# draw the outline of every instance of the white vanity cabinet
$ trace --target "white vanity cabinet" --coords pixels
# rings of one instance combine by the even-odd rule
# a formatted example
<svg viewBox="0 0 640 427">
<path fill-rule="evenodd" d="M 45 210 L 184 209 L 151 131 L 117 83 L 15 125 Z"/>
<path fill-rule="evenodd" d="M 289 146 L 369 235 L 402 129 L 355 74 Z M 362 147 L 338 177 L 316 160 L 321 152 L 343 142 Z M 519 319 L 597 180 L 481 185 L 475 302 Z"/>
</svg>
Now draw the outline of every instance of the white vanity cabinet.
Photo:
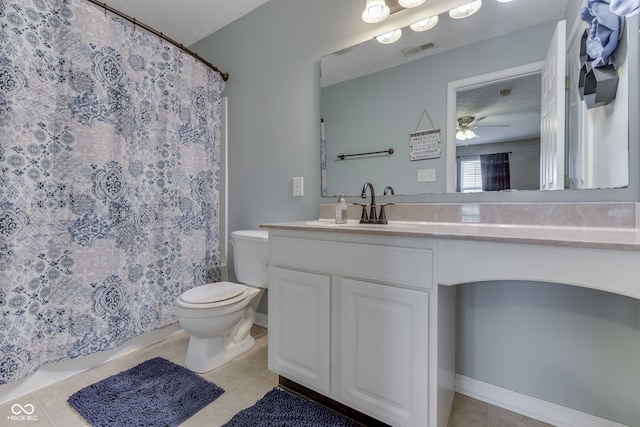
<svg viewBox="0 0 640 427">
<path fill-rule="evenodd" d="M 546 283 L 584 287 L 640 299 L 640 204 L 544 204 L 444 204 L 406 206 L 397 213 L 414 220 L 390 222 L 386 225 L 359 224 L 356 219 L 340 226 L 327 219 L 262 225 L 270 231 L 269 344 L 269 368 L 291 381 L 280 381 L 295 388 L 297 383 L 392 426 L 446 427 L 456 388 L 463 393 L 556 425 L 620 425 L 556 402 L 549 402 L 476 379 L 456 375 L 456 318 L 466 313 L 457 313 L 457 285 L 496 281 Z M 328 205 L 327 214 L 333 214 L 333 205 Z"/>
<path fill-rule="evenodd" d="M 309 388 L 324 394 L 330 393 L 330 276 L 276 267 L 270 267 L 269 305 L 269 348 L 268 361 L 270 369 Z"/>
<path fill-rule="evenodd" d="M 437 307 L 431 307 L 434 278 L 434 244 L 432 240 L 397 237 L 323 232 L 319 233 L 270 229 L 271 250 L 269 294 L 269 368 L 276 373 L 339 402 L 393 426 L 429 426 L 429 411 L 435 399 L 429 399 L 430 390 L 435 390 L 430 382 L 430 339 Z"/>
<path fill-rule="evenodd" d="M 335 366 L 337 396 L 341 402 L 393 425 L 426 426 L 428 413 L 428 308 L 429 292 L 412 290 L 352 279 L 340 278 L 338 288 L 339 317 L 338 322 L 338 362 Z"/>
</svg>

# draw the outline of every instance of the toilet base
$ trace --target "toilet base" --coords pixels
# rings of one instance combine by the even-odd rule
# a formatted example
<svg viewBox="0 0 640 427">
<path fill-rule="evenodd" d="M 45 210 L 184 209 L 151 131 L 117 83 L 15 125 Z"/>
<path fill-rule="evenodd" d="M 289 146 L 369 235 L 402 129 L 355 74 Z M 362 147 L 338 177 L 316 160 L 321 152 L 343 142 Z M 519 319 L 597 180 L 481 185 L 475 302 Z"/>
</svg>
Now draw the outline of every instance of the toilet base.
<svg viewBox="0 0 640 427">
<path fill-rule="evenodd" d="M 199 338 L 191 335 L 189 342 L 185 363 L 185 367 L 197 373 L 205 373 L 223 365 L 253 348 L 255 344 L 254 338 L 248 333 L 245 338 L 238 343 L 230 342 L 225 346 L 223 344 L 224 338 L 220 337 L 212 338 Z"/>
<path fill-rule="evenodd" d="M 191 334 L 186 355 L 185 367 L 197 373 L 204 373 L 221 366 L 253 348 L 256 343 L 250 332 L 254 322 L 256 309 L 264 292 L 264 289 L 252 288 L 243 305 L 228 309 L 226 313 L 220 313 L 213 317 L 202 316 L 205 310 L 190 310 L 178 311 L 178 317 L 185 330 Z M 193 313 L 198 313 L 203 317 L 195 317 Z"/>
</svg>

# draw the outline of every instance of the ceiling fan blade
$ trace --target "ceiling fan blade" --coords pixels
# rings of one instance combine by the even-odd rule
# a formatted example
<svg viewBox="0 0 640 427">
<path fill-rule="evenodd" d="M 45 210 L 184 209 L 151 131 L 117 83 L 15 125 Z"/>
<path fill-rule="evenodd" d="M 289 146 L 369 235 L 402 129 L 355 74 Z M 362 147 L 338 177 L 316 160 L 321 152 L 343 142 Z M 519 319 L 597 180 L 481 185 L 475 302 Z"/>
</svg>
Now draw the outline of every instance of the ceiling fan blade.
<svg viewBox="0 0 640 427">
<path fill-rule="evenodd" d="M 470 126 L 473 128 L 482 128 L 499 127 L 510 127 L 510 125 L 506 124 L 502 125 L 484 125 Z"/>
</svg>

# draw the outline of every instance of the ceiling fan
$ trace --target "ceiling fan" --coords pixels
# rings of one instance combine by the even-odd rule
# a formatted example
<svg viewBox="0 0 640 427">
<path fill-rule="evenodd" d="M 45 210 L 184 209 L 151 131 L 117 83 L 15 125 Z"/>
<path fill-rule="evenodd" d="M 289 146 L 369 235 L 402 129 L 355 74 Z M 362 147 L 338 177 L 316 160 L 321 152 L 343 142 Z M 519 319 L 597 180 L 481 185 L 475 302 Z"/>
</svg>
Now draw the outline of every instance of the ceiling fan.
<svg viewBox="0 0 640 427">
<path fill-rule="evenodd" d="M 481 127 L 509 127 L 509 125 L 495 125 L 479 126 L 478 123 L 479 122 L 487 117 L 483 117 L 476 119 L 476 116 L 463 116 L 457 119 L 458 125 L 456 135 L 456 139 L 464 141 L 478 137 L 478 135 L 472 130 Z"/>
</svg>

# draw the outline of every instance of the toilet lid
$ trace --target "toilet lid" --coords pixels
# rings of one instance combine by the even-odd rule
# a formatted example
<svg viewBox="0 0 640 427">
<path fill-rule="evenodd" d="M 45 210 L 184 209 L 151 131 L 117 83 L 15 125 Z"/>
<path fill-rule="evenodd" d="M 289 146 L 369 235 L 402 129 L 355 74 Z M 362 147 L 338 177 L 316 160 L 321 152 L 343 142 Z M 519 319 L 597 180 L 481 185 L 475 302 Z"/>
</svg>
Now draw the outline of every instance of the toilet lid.
<svg viewBox="0 0 640 427">
<path fill-rule="evenodd" d="M 233 298 L 243 293 L 245 289 L 245 287 L 239 284 L 228 282 L 219 282 L 198 286 L 183 293 L 180 298 L 184 302 L 194 304 L 204 304 L 222 301 Z"/>
</svg>

